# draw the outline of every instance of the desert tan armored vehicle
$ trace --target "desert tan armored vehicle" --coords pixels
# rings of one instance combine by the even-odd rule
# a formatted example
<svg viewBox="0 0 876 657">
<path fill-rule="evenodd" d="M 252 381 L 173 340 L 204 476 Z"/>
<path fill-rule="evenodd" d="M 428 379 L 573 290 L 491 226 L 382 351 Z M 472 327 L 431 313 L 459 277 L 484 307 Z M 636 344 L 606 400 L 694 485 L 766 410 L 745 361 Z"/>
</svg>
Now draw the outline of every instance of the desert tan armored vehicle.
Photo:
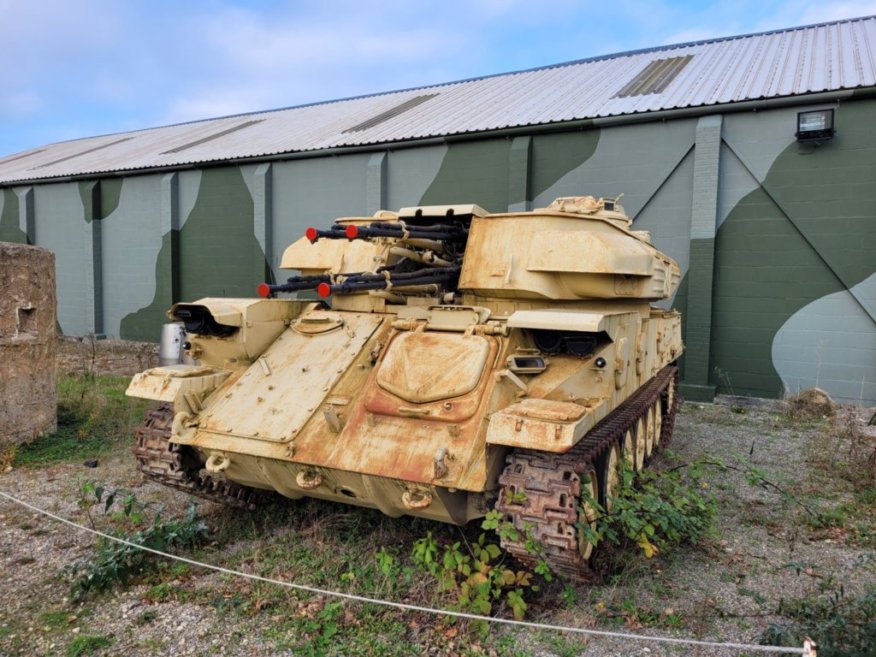
<svg viewBox="0 0 876 657">
<path fill-rule="evenodd" d="M 162 402 L 137 432 L 136 457 L 147 476 L 198 495 L 248 507 L 260 491 L 275 491 L 290 498 L 312 497 L 375 508 L 393 517 L 408 514 L 461 525 L 484 515 L 494 506 L 541 541 L 551 568 L 574 579 L 587 579 L 591 549 L 579 528 L 595 517 L 582 501 L 582 487 L 609 507 L 623 459 L 640 469 L 656 447 L 669 439 L 677 406 L 675 362 L 682 352 L 679 314 L 649 305 L 672 295 L 681 277 L 678 265 L 651 245 L 647 234 L 631 230 L 631 222 L 616 201 L 585 196 L 559 199 L 546 208 L 528 212 L 489 214 L 475 205 L 414 207 L 363 218 L 342 218 L 326 230 L 311 229 L 285 251 L 280 267 L 300 272 L 284 284 L 259 286 L 260 299 L 207 298 L 172 306 L 168 316 L 186 324 L 188 354 L 196 364 L 157 367 L 134 377 L 127 394 Z M 506 542 L 505 547 L 524 561 L 532 560 L 522 543 Z M 274 296 L 309 290 L 310 300 Z"/>
</svg>

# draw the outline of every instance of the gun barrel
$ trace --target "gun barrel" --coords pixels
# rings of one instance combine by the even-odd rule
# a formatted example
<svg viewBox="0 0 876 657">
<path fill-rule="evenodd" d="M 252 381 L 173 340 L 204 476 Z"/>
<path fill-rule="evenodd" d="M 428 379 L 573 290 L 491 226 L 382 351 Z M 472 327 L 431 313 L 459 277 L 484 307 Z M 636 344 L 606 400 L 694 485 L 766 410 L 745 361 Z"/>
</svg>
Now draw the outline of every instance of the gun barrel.
<svg viewBox="0 0 876 657">
<path fill-rule="evenodd" d="M 302 290 L 315 289 L 322 283 L 330 283 L 339 278 L 345 281 L 351 280 L 355 281 L 364 276 L 369 277 L 379 276 L 380 280 L 384 280 L 384 272 L 393 272 L 396 265 L 378 268 L 377 273 L 363 272 L 347 273 L 334 275 L 328 274 L 291 276 L 286 283 L 278 284 L 260 283 L 257 289 L 259 297 L 270 298 L 275 292 L 293 292 Z"/>
<path fill-rule="evenodd" d="M 397 223 L 375 222 L 367 226 L 349 225 L 344 228 L 344 235 L 349 239 L 367 239 L 375 237 L 391 237 L 403 239 L 409 238 L 420 239 L 429 239 L 441 241 L 464 241 L 468 235 L 462 227 L 449 225 L 415 226 Z"/>
<path fill-rule="evenodd" d="M 446 283 L 458 278 L 460 270 L 459 266 L 454 265 L 449 267 L 438 267 L 426 268 L 408 272 L 392 274 L 362 274 L 349 276 L 342 281 L 334 283 L 328 281 L 320 283 L 317 287 L 317 292 L 323 299 L 335 293 L 343 294 L 362 291 L 426 285 L 437 283 Z"/>
<path fill-rule="evenodd" d="M 257 289 L 258 295 L 263 298 L 270 298 L 274 293 L 281 292 L 291 292 L 310 289 L 314 289 L 321 283 L 331 281 L 330 275 L 315 275 L 313 276 L 302 276 L 290 277 L 286 283 L 278 284 L 260 283 Z"/>
<path fill-rule="evenodd" d="M 400 223 L 378 222 L 373 222 L 366 226 L 351 224 L 345 226 L 333 225 L 329 230 L 324 230 L 313 227 L 308 227 L 305 232 L 305 237 L 312 243 L 321 238 L 336 239 L 368 239 L 376 237 L 392 237 L 402 239 L 428 239 L 442 241 L 465 241 L 467 234 L 467 230 L 460 226 L 441 224 L 426 226 L 414 226 Z"/>
<path fill-rule="evenodd" d="M 342 239 L 346 237 L 343 226 L 334 225 L 330 229 L 326 230 L 318 229 L 312 226 L 307 228 L 305 232 L 305 237 L 312 243 L 316 242 L 319 238 Z"/>
</svg>

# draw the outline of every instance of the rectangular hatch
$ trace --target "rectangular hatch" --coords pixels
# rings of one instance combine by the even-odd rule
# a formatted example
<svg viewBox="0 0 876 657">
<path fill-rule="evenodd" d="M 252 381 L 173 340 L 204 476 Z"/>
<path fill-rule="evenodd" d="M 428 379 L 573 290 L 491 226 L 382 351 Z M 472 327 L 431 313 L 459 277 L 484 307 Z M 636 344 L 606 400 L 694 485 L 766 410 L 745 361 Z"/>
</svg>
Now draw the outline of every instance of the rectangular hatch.
<svg viewBox="0 0 876 657">
<path fill-rule="evenodd" d="M 325 332 L 309 334 L 289 328 L 253 363 L 234 385 L 217 395 L 218 400 L 205 409 L 199 432 L 278 442 L 289 441 L 297 435 L 351 365 L 382 320 L 379 315 L 343 313 L 343 325 Z"/>
</svg>

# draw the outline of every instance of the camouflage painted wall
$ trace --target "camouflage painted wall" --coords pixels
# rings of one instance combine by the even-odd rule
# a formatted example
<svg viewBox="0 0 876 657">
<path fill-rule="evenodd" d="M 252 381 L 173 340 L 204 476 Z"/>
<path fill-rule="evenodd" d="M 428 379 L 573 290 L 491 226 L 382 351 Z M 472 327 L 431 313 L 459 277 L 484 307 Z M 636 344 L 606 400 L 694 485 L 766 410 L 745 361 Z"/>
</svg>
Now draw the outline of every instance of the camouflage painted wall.
<svg viewBox="0 0 876 657">
<path fill-rule="evenodd" d="M 19 221 L 20 207 L 19 198 L 14 189 L 8 188 L 0 191 L 0 241 L 19 243 L 27 243 L 27 237 L 25 232 L 20 228 Z"/>
<path fill-rule="evenodd" d="M 122 321 L 130 314 L 151 303 L 155 296 L 157 275 L 156 266 L 163 239 L 160 222 L 156 221 L 156 201 L 161 198 L 161 175 L 148 175 L 116 180 L 110 185 L 102 183 L 102 190 L 107 198 L 102 211 L 102 247 L 101 251 L 103 279 L 104 333 L 111 337 L 119 337 Z M 133 331 L 129 337 L 146 338 L 145 332 Z"/>
<path fill-rule="evenodd" d="M 6 241 L 16 243 L 35 244 L 34 195 L 33 187 L 24 187 L 0 189 L 0 241 Z"/>
<path fill-rule="evenodd" d="M 86 218 L 86 209 L 77 182 L 35 186 L 36 206 L 37 244 L 54 252 L 56 259 L 56 271 L 58 312 L 57 319 L 64 334 L 81 335 L 94 331 L 93 276 L 94 257 L 93 246 L 93 230 Z"/>
<path fill-rule="evenodd" d="M 876 217 L 876 135 L 872 129 L 873 102 L 848 102 L 836 107 L 836 139 L 819 146 L 796 143 L 789 134 L 784 144 L 773 135 L 768 151 L 769 124 L 761 128 L 761 121 L 777 123 L 784 116 L 783 129 L 794 119 L 794 112 L 771 112 L 765 117 L 742 115 L 728 117 L 724 146 L 730 152 L 739 200 L 731 207 L 717 234 L 713 359 L 724 386 L 762 397 L 819 385 L 841 400 L 871 402 L 876 399 Z M 754 141 L 763 131 L 764 141 Z"/>
<path fill-rule="evenodd" d="M 270 259 L 276 276 L 286 278 L 291 274 L 277 269 L 283 252 L 288 245 L 301 237 L 308 226 L 323 226 L 328 217 L 355 216 L 366 212 L 366 179 L 369 155 L 365 154 L 282 162 L 272 165 L 273 183 L 273 252 Z"/>
<path fill-rule="evenodd" d="M 139 176 L 88 183 L 61 183 L 0 190 L 0 239 L 25 242 L 29 235 L 58 254 L 59 320 L 65 333 L 80 334 L 96 330 L 112 337 L 157 339 L 165 310 L 173 301 L 209 295 L 250 295 L 258 281 L 290 275 L 277 269 L 282 251 L 310 225 L 323 225 L 335 217 L 420 204 L 476 203 L 493 212 L 543 207 L 559 195 L 620 195 L 638 230 L 650 230 L 654 243 L 679 261 L 685 276 L 672 304 L 685 312 L 688 350 L 685 375 L 692 390 L 772 396 L 818 384 L 839 399 L 876 402 L 876 134 L 869 125 L 876 101 L 859 99 L 836 106 L 837 138 L 818 147 L 795 142 L 796 113 L 803 107 L 479 140 L 449 140 L 447 144 Z"/>
</svg>

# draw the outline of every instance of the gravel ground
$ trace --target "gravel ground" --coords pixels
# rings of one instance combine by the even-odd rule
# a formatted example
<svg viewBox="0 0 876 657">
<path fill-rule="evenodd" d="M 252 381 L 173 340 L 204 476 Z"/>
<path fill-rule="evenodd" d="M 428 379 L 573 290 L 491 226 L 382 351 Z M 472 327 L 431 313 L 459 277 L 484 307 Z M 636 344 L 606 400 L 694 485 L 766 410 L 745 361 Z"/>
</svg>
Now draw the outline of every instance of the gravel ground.
<svg viewBox="0 0 876 657">
<path fill-rule="evenodd" d="M 806 512 L 786 500 L 774 488 L 750 486 L 739 471 L 715 472 L 708 482 L 719 497 L 718 537 L 697 548 L 681 549 L 668 557 L 635 564 L 617 578 L 599 587 L 575 589 L 577 604 L 534 611 L 541 622 L 654 635 L 755 643 L 768 623 L 781 620 L 775 613 L 780 600 L 804 596 L 842 583 L 846 596 L 876 585 L 876 562 L 872 548 L 856 547 L 846 531 L 815 531 L 799 521 Z M 85 604 L 71 604 L 65 567 L 89 554 L 94 539 L 0 498 L 0 650 L 0 655 L 67 655 L 78 635 L 109 637 L 111 646 L 82 654 L 141 656 L 152 655 L 285 655 L 268 636 L 271 627 L 283 619 L 270 610 L 243 615 L 203 601 L 210 596 L 195 596 L 197 602 L 157 601 L 146 595 L 150 585 L 140 583 L 89 599 Z M 769 480 L 813 506 L 830 507 L 848 498 L 850 492 L 835 480 L 810 467 L 811 454 L 839 447 L 825 431 L 825 423 L 791 422 L 774 407 L 740 409 L 734 406 L 686 403 L 678 418 L 672 449 L 685 459 L 704 457 L 754 466 L 769 474 Z M 85 477 L 134 490 L 140 500 L 161 501 L 171 514 L 182 514 L 189 500 L 186 495 L 145 482 L 135 471 L 130 454 L 122 452 L 102 461 L 94 471 L 76 463 L 39 469 L 19 468 L 0 476 L 0 490 L 70 519 L 85 520 L 78 503 L 78 479 Z M 622 656 L 693 655 L 707 657 L 742 654 L 739 650 L 683 647 L 605 638 L 577 639 L 546 632 L 497 630 L 500 639 L 481 643 L 462 635 L 423 650 L 430 655 L 480 654 Z M 217 573 L 197 574 L 188 584 L 202 593 L 227 589 L 228 578 Z M 252 545 L 243 539 L 219 546 L 212 559 L 217 564 Z M 200 511 L 214 522 L 232 511 L 205 502 Z M 295 609 L 308 614 L 305 600 Z M 472 646 L 485 645 L 479 654 Z"/>
</svg>

